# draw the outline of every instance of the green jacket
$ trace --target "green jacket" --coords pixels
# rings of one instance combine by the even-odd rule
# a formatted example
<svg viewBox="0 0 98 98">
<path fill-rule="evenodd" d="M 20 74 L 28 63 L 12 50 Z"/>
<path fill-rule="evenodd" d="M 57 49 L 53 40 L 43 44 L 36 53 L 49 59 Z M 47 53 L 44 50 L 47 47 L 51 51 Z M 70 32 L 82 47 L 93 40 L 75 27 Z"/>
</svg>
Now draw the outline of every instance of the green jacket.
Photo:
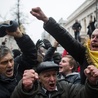
<svg viewBox="0 0 98 98">
<path fill-rule="evenodd" d="M 49 98 L 98 98 L 98 85 L 94 86 L 91 86 L 88 82 L 87 80 L 85 85 L 78 84 L 74 84 L 76 85 L 67 82 L 65 81 L 58 81 L 57 83 L 57 87 L 58 91 L 54 91 L 51 93 L 51 97 Z M 47 96 L 43 90 L 41 89 L 41 85 L 36 81 L 33 88 L 28 92 L 24 91 L 22 85 L 22 83 L 21 80 L 15 89 L 11 97 L 12 98 L 47 98 Z"/>
</svg>

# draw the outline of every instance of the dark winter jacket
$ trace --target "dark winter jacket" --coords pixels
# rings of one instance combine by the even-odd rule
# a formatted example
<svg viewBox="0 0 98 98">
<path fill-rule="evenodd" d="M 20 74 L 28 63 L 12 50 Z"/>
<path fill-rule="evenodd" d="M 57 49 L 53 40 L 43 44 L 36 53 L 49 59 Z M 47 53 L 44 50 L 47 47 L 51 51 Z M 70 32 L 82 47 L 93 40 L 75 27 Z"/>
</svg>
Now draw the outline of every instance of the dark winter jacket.
<svg viewBox="0 0 98 98">
<path fill-rule="evenodd" d="M 85 53 L 86 55 L 86 49 L 82 44 L 78 42 L 71 36 L 69 32 L 68 32 L 56 22 L 53 18 L 49 18 L 49 21 L 48 22 L 44 24 L 44 29 L 56 39 L 63 48 L 65 48 L 66 51 L 72 56 L 73 56 L 74 59 L 78 62 L 79 62 L 81 70 L 80 74 L 81 76 L 81 83 L 84 84 L 85 82 L 86 77 L 85 77 L 84 73 L 84 69 L 89 65 L 87 61 L 86 57 Z"/>
<path fill-rule="evenodd" d="M 25 34 L 22 38 L 18 38 L 16 39 L 15 37 L 16 42 L 21 50 L 22 52 L 23 53 L 19 56 L 15 58 L 15 62 L 18 64 L 19 64 L 18 72 L 18 76 L 19 80 L 18 81 L 20 80 L 25 69 L 31 69 L 31 68 L 35 69 L 36 68 L 38 63 L 37 60 L 37 52 L 36 47 L 34 43 L 29 36 Z"/>
<path fill-rule="evenodd" d="M 0 98 L 10 98 L 11 94 L 12 93 L 14 89 L 17 84 L 17 81 L 14 75 L 12 78 L 8 78 L 1 75 L 0 76 Z"/>
<path fill-rule="evenodd" d="M 94 17 L 94 21 L 90 22 L 88 26 L 87 25 L 88 30 L 87 34 L 91 37 L 92 32 L 95 30 L 95 25 L 96 19 Z"/>
<path fill-rule="evenodd" d="M 59 52 L 55 52 L 56 50 L 56 48 L 54 47 L 50 47 L 45 54 L 45 57 L 44 55 L 43 61 L 52 61 L 57 64 L 59 64 L 59 63 L 61 60 L 61 54 Z"/>
<path fill-rule="evenodd" d="M 54 53 L 56 50 L 56 48 L 55 47 L 51 47 L 49 48 L 48 48 L 47 52 L 46 52 L 44 57 L 43 60 L 44 61 L 53 61 L 53 57 Z"/>
<path fill-rule="evenodd" d="M 37 52 L 35 46 L 35 45 L 28 35 L 24 34 L 23 37 L 19 38 L 15 38 L 16 41 L 18 45 L 22 52 L 22 54 L 16 58 L 15 59 L 14 72 L 14 76 L 10 78 L 5 77 L 1 75 L 0 76 L 0 98 L 10 98 L 11 94 L 13 91 L 18 82 L 22 77 L 22 75 L 25 69 L 30 69 L 34 67 L 36 67 L 37 61 Z"/>
<path fill-rule="evenodd" d="M 67 82 L 65 81 L 58 81 L 57 84 L 57 90 L 56 90 L 52 92 L 51 93 L 51 97 L 49 98 L 98 98 L 98 86 L 91 86 L 87 81 L 85 85 L 86 86 L 79 84 L 74 84 L 76 85 Z M 48 98 L 47 95 L 46 96 L 44 89 L 43 91 L 41 85 L 37 82 L 36 81 L 34 85 L 33 85 L 34 87 L 28 92 L 27 92 L 24 90 L 23 89 L 21 81 L 20 81 L 18 85 L 15 89 L 15 90 L 12 95 L 11 98 Z"/>
<path fill-rule="evenodd" d="M 79 22 L 75 22 L 72 27 L 73 30 L 77 30 L 74 32 L 79 32 L 81 29 L 81 24 Z"/>
</svg>

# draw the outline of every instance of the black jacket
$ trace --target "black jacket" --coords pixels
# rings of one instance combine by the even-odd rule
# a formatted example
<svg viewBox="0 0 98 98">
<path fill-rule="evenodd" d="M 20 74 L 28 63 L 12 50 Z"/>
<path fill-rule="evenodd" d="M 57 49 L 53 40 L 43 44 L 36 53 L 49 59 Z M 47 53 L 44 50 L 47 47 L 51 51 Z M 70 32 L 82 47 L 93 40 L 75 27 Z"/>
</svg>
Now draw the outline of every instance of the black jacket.
<svg viewBox="0 0 98 98">
<path fill-rule="evenodd" d="M 45 54 L 45 57 L 44 55 L 43 61 L 52 61 L 57 64 L 59 64 L 59 63 L 61 60 L 61 54 L 59 52 L 55 52 L 56 50 L 56 48 L 54 47 L 50 47 Z"/>
<path fill-rule="evenodd" d="M 46 52 L 44 57 L 43 60 L 44 61 L 53 61 L 53 56 L 56 49 L 57 48 L 51 47 L 49 48 L 48 48 L 47 52 Z"/>
<path fill-rule="evenodd" d="M 67 29 L 65 29 L 58 24 L 53 18 L 49 18 L 49 21 L 48 22 L 44 24 L 44 29 L 56 39 L 62 47 L 66 49 L 69 54 L 73 56 L 74 59 L 78 62 L 79 62 L 81 70 L 80 74 L 81 76 L 81 83 L 84 84 L 85 82 L 86 77 L 85 77 L 84 73 L 84 69 L 89 65 L 87 61 L 86 57 L 85 53 L 86 55 L 85 51 L 86 53 L 86 48 L 80 43 L 75 40 L 70 34 L 70 33 L 65 30 Z"/>
<path fill-rule="evenodd" d="M 79 32 L 81 29 L 81 24 L 79 22 L 75 22 L 72 27 L 73 30 L 77 30 L 74 32 Z"/>
<path fill-rule="evenodd" d="M 25 69 L 30 69 L 36 67 L 37 63 L 37 53 L 35 45 L 28 35 L 24 34 L 23 37 L 19 38 L 15 38 L 16 41 L 18 45 L 22 52 L 23 53 L 19 56 L 15 58 L 14 76 L 10 78 L 5 77 L 1 75 L 0 76 L 0 98 L 10 98 L 11 94 L 13 91 L 18 82 L 22 77 L 22 75 Z"/>
</svg>

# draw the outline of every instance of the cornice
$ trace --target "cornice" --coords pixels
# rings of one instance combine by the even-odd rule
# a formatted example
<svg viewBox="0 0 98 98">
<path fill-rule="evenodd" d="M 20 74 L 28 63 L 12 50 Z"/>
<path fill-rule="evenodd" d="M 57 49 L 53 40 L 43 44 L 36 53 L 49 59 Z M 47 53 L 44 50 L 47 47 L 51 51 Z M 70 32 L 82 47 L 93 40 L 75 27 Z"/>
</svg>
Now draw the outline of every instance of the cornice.
<svg viewBox="0 0 98 98">
<path fill-rule="evenodd" d="M 67 19 L 68 21 L 67 20 L 66 24 L 69 23 L 75 19 L 86 10 L 94 4 L 96 3 L 96 0 L 86 0 L 83 4 L 72 13 Z"/>
</svg>

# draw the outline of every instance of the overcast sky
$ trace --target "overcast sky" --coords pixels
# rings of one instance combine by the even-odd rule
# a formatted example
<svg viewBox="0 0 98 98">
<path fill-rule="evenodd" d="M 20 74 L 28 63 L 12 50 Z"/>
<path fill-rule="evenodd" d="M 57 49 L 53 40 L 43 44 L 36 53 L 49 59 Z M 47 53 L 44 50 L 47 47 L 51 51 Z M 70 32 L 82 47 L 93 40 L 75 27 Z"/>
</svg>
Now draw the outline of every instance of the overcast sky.
<svg viewBox="0 0 98 98">
<path fill-rule="evenodd" d="M 57 21 L 62 18 L 63 18 L 65 21 L 67 17 L 74 11 L 85 1 L 87 0 L 21 0 L 22 8 L 23 8 L 22 11 L 28 16 L 31 21 L 28 22 L 31 24 L 26 25 L 26 32 L 29 36 L 30 34 L 30 36 L 35 43 L 38 39 L 41 39 L 41 33 L 44 31 L 43 26 L 43 22 L 42 22 L 38 20 L 30 14 L 30 10 L 34 7 L 37 7 L 38 6 L 42 8 L 42 9 L 49 18 L 50 16 L 54 18 Z M 11 9 L 14 7 L 17 0 L 0 0 L 0 14 L 3 18 L 4 19 L 0 18 L 0 21 L 5 20 L 11 20 L 13 19 L 10 13 Z"/>
</svg>

